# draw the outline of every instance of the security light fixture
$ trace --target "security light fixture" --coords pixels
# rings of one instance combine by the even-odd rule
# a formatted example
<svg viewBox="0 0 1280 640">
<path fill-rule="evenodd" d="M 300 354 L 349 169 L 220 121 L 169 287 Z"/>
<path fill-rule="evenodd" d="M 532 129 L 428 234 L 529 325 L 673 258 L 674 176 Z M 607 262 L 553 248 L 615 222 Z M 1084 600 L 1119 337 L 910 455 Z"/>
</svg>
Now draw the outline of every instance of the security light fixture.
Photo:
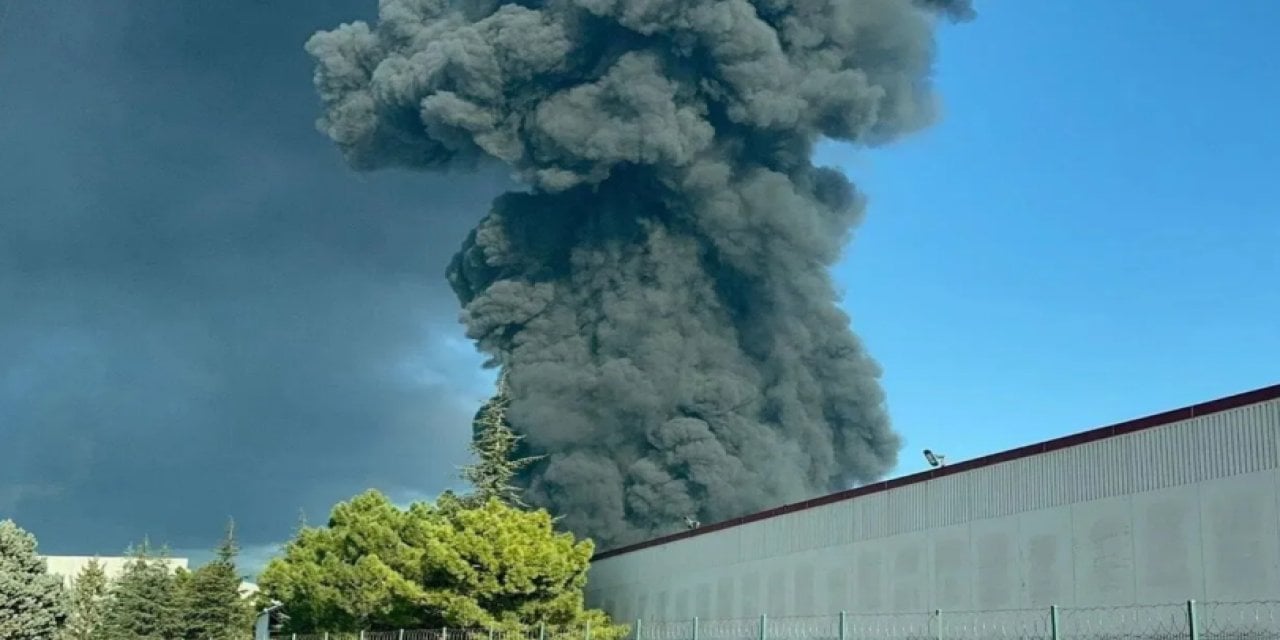
<svg viewBox="0 0 1280 640">
<path fill-rule="evenodd" d="M 936 454 L 929 449 L 924 449 L 923 454 L 929 465 L 934 468 L 945 466 L 945 456 L 940 454 Z"/>
<path fill-rule="evenodd" d="M 685 525 L 688 530 L 692 530 L 697 528 L 700 526 L 700 522 L 691 516 L 685 516 L 684 521 Z"/>
</svg>

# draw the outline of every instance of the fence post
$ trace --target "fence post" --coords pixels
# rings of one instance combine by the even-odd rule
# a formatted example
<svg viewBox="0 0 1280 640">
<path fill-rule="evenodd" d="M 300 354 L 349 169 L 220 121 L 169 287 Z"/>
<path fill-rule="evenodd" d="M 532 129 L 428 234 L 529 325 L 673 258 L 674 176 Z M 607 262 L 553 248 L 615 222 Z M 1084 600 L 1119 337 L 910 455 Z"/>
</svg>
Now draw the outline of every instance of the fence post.
<svg viewBox="0 0 1280 640">
<path fill-rule="evenodd" d="M 324 632 L 324 640 L 329 640 L 329 632 L 325 631 L 327 632 Z"/>
<path fill-rule="evenodd" d="M 767 640 L 767 614 L 761 614 L 759 624 L 758 640 Z"/>
<path fill-rule="evenodd" d="M 539 627 L 539 640 L 545 640 L 545 622 L 540 622 Z"/>
<path fill-rule="evenodd" d="M 404 629 L 403 628 L 398 630 L 398 640 L 404 640 Z"/>
<path fill-rule="evenodd" d="M 1057 605 L 1051 605 L 1050 610 L 1050 628 L 1051 640 L 1059 640 L 1060 636 L 1059 627 L 1059 610 Z"/>
<path fill-rule="evenodd" d="M 692 620 L 692 640 L 699 640 L 699 619 L 696 615 Z"/>
<path fill-rule="evenodd" d="M 489 633 L 488 634 L 489 640 L 494 640 L 494 630 L 491 626 L 489 629 Z"/>
<path fill-rule="evenodd" d="M 1194 599 L 1187 601 L 1187 618 L 1189 629 L 1189 634 L 1190 640 L 1199 640 L 1199 633 L 1197 617 L 1197 611 Z"/>
<path fill-rule="evenodd" d="M 940 609 L 936 609 L 934 613 L 935 613 L 935 618 L 937 622 L 937 627 L 935 637 L 936 640 L 942 640 L 943 636 L 942 617 L 942 613 Z"/>
<path fill-rule="evenodd" d="M 364 640 L 365 636 L 365 631 L 363 630 L 362 629 L 359 633 L 359 640 Z"/>
<path fill-rule="evenodd" d="M 839 614 L 838 640 L 846 640 L 847 632 L 846 633 L 847 625 L 847 612 L 841 611 Z"/>
<path fill-rule="evenodd" d="M 590 620 L 585 621 L 584 636 L 584 640 L 591 640 L 591 627 Z"/>
<path fill-rule="evenodd" d="M 643 621 L 640 617 L 636 619 L 634 634 L 634 640 L 642 640 L 642 635 Z"/>
</svg>

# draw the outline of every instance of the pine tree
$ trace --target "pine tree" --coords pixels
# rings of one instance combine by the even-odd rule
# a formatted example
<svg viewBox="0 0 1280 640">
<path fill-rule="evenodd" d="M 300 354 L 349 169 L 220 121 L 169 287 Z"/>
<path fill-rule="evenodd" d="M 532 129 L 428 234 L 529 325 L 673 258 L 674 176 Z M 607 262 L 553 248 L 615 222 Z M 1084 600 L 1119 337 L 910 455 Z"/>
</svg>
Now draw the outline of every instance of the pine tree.
<svg viewBox="0 0 1280 640">
<path fill-rule="evenodd" d="M 112 584 L 110 604 L 106 611 L 103 628 L 105 640 L 169 640 L 182 634 L 181 613 L 178 598 L 178 580 L 170 570 L 165 552 L 153 557 L 148 541 L 144 541 L 141 546 L 131 552 L 133 559 L 126 565 L 122 575 Z"/>
<path fill-rule="evenodd" d="M 603 611 L 586 608 L 584 592 L 594 544 L 557 531 L 547 511 L 518 509 L 493 499 L 474 507 L 418 503 L 400 509 L 381 493 L 372 490 L 334 507 L 328 526 L 302 530 L 267 567 L 258 579 L 264 596 L 284 602 L 285 633 L 388 631 L 404 628 L 484 628 L 503 633 L 505 637 L 529 637 L 544 625 L 548 637 L 581 638 L 583 629 L 590 624 L 592 640 L 621 640 L 628 629 L 612 623 Z"/>
<path fill-rule="evenodd" d="M 101 637 L 106 610 L 109 605 L 109 583 L 103 566 L 95 557 L 84 567 L 74 579 L 70 600 L 70 615 L 67 622 L 66 633 L 67 640 L 96 640 Z"/>
<path fill-rule="evenodd" d="M 61 578 L 48 574 L 46 562 L 36 554 L 37 544 L 35 537 L 9 520 L 0 521 L 0 638 L 7 640 L 54 640 L 66 619 L 66 600 Z"/>
<path fill-rule="evenodd" d="M 522 437 L 512 430 L 506 416 L 510 401 L 505 370 L 499 377 L 497 393 L 479 411 L 473 421 L 473 439 L 469 447 L 476 462 L 463 468 L 461 475 L 476 491 L 466 499 L 467 504 L 473 506 L 482 504 L 494 497 L 509 506 L 524 507 L 519 490 L 513 484 L 513 480 L 522 469 L 541 457 L 513 458 Z"/>
<path fill-rule="evenodd" d="M 183 624 L 186 637 L 201 640 L 228 640 L 245 636 L 252 626 L 252 613 L 239 591 L 241 581 L 236 569 L 235 560 L 239 552 L 235 537 L 234 521 L 229 521 L 225 536 L 217 549 L 215 558 L 191 573 L 182 588 Z"/>
</svg>

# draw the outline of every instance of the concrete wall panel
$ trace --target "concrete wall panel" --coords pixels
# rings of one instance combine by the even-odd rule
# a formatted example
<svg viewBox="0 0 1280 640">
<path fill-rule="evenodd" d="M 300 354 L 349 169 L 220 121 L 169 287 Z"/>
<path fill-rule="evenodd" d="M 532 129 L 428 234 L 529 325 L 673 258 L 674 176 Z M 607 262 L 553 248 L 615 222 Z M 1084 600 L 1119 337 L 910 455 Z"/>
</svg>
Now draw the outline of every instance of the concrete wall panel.
<svg viewBox="0 0 1280 640">
<path fill-rule="evenodd" d="M 1077 606 L 1104 606 L 1134 602 L 1135 598 L 1133 521 L 1129 496 L 1121 496 L 1082 503 L 1071 507 L 1074 566 L 1075 600 Z"/>
<path fill-rule="evenodd" d="M 934 595 L 934 607 L 952 610 L 967 610 L 973 607 L 973 592 L 971 583 L 970 524 L 958 524 L 932 531 L 930 536 Z"/>
<path fill-rule="evenodd" d="M 788 564 L 784 562 L 774 562 L 767 575 L 767 597 L 763 612 L 775 617 L 789 615 L 793 606 Z"/>
<path fill-rule="evenodd" d="M 886 594 L 888 587 L 887 573 L 885 569 L 884 548 L 879 544 L 863 544 L 855 546 L 857 562 L 853 575 L 856 587 L 853 594 L 854 611 L 890 611 Z"/>
<path fill-rule="evenodd" d="M 968 551 L 971 565 L 969 585 L 973 594 L 972 608 L 982 610 L 1007 609 L 1021 606 L 1022 594 L 1021 574 L 1018 550 L 1019 529 L 1017 516 L 1006 516 L 976 522 L 970 525 L 970 545 Z"/>
<path fill-rule="evenodd" d="M 740 606 L 735 617 L 750 617 L 757 616 L 764 612 L 764 599 L 762 595 L 763 579 L 759 568 L 751 567 L 743 574 L 740 585 Z"/>
<path fill-rule="evenodd" d="M 739 601 L 736 589 L 736 581 L 732 575 L 723 575 L 718 578 L 716 583 L 714 617 L 724 619 L 738 617 L 740 613 L 737 608 Z"/>
<path fill-rule="evenodd" d="M 1019 553 L 1021 560 L 1022 580 L 1025 590 L 1025 606 L 1033 608 L 1052 605 L 1071 606 L 1075 605 L 1074 580 L 1074 562 L 1071 512 L 1069 507 L 1056 507 L 1019 514 Z"/>
<path fill-rule="evenodd" d="M 1280 536 L 1277 525 L 1275 484 L 1271 473 L 1262 472 L 1208 481 L 1200 486 L 1200 514 L 1204 535 L 1202 548 L 1206 589 L 1217 599 L 1235 600 L 1280 598 L 1280 558 L 1277 553 L 1276 541 Z"/>
<path fill-rule="evenodd" d="M 1197 485 L 1188 485 L 1135 494 L 1132 499 L 1134 525 L 1137 601 L 1143 604 L 1169 603 L 1187 599 L 1203 599 L 1205 594 L 1201 558 L 1199 499 Z"/>
<path fill-rule="evenodd" d="M 926 610 L 932 607 L 930 542 L 926 533 L 917 531 L 896 536 L 886 540 L 887 556 L 887 567 L 892 577 L 888 584 L 890 611 L 917 611 Z"/>
<path fill-rule="evenodd" d="M 825 593 L 818 597 L 819 602 L 825 600 L 826 606 L 819 612 L 824 613 L 854 610 L 854 602 L 853 597 L 855 566 L 851 559 L 855 557 L 852 545 L 846 545 L 831 548 L 829 554 L 825 554 L 818 566 L 823 568 L 823 584 Z"/>
<path fill-rule="evenodd" d="M 805 554 L 804 558 L 799 558 L 793 565 L 792 580 L 790 590 L 793 601 L 793 605 L 790 610 L 792 615 L 814 615 L 826 612 L 815 599 L 817 574 L 816 576 L 815 560 L 812 554 Z"/>
</svg>

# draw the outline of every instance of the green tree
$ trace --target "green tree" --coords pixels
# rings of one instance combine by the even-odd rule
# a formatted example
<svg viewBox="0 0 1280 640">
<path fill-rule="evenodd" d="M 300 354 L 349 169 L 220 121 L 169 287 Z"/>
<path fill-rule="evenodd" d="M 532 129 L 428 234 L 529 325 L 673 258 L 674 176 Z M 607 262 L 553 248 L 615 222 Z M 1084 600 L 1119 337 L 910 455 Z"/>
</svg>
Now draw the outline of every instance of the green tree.
<svg viewBox="0 0 1280 640">
<path fill-rule="evenodd" d="M 408 512 L 399 510 L 380 493 L 369 491 L 334 507 L 327 527 L 302 527 L 286 546 L 284 556 L 271 561 L 258 579 L 262 592 L 285 603 L 290 631 L 351 631 L 376 628 L 398 628 L 422 626 L 422 612 L 416 601 L 419 591 L 411 581 L 422 561 L 422 550 L 408 541 L 421 537 L 412 531 L 416 522 L 436 516 L 433 508 L 415 504 Z"/>
<path fill-rule="evenodd" d="M 490 628 L 508 631 L 526 631 L 542 623 L 551 631 L 581 630 L 589 622 L 594 639 L 613 640 L 625 634 L 625 628 L 611 624 L 603 612 L 584 609 L 583 589 L 593 545 L 554 530 L 551 517 L 544 511 L 521 511 L 493 497 L 474 507 L 452 500 L 435 504 L 417 503 L 401 510 L 375 490 L 336 506 L 327 527 L 303 529 L 286 547 L 283 556 L 272 560 L 260 578 L 260 585 L 269 596 L 284 602 L 292 632 L 379 630 L 419 627 Z"/>
<path fill-rule="evenodd" d="M 2 520 L 0 524 L 0 638 L 7 640 L 52 640 L 58 635 L 66 619 L 66 602 L 62 579 L 48 573 L 46 562 L 37 555 L 37 542 L 34 536 L 18 526 L 11 520 Z"/>
<path fill-rule="evenodd" d="M 103 565 L 95 557 L 84 567 L 74 579 L 70 599 L 70 614 L 67 621 L 65 637 L 69 640 L 96 640 L 102 637 L 102 631 L 106 610 L 109 605 L 109 582 Z"/>
<path fill-rule="evenodd" d="M 524 630 L 542 622 L 555 631 L 576 631 L 590 624 L 593 638 L 608 639 L 624 637 L 628 629 L 611 623 L 604 611 L 585 609 L 584 589 L 594 546 L 589 540 L 576 541 L 571 533 L 556 533 L 552 517 L 545 510 L 523 511 L 491 498 L 478 507 L 457 510 L 448 518 L 431 521 L 424 531 L 425 553 L 423 584 L 425 605 L 456 625 Z"/>
<path fill-rule="evenodd" d="M 214 559 L 182 577 L 179 588 L 182 613 L 182 625 L 185 637 L 200 640 L 229 640 L 243 637 L 252 631 L 252 614 L 248 603 L 239 592 L 241 582 L 235 563 L 238 553 L 233 520 L 228 525 L 225 535 L 218 547 Z"/>
<path fill-rule="evenodd" d="M 515 458 L 515 453 L 522 438 L 512 430 L 506 416 L 510 401 L 505 370 L 499 377 L 497 392 L 477 413 L 473 421 L 473 436 L 470 448 L 475 461 L 462 469 L 461 475 L 474 489 L 474 493 L 464 499 L 469 506 L 477 506 L 495 498 L 509 505 L 522 507 L 527 506 L 521 501 L 519 489 L 514 486 L 512 481 L 520 471 L 540 457 Z"/>
<path fill-rule="evenodd" d="M 179 598 L 180 578 L 170 569 L 166 551 L 153 556 L 149 542 L 144 540 L 141 546 L 130 551 L 133 557 L 126 565 L 122 573 L 112 584 L 110 602 L 104 618 L 103 637 L 108 640 L 170 640 L 182 634 L 182 619 Z"/>
</svg>

